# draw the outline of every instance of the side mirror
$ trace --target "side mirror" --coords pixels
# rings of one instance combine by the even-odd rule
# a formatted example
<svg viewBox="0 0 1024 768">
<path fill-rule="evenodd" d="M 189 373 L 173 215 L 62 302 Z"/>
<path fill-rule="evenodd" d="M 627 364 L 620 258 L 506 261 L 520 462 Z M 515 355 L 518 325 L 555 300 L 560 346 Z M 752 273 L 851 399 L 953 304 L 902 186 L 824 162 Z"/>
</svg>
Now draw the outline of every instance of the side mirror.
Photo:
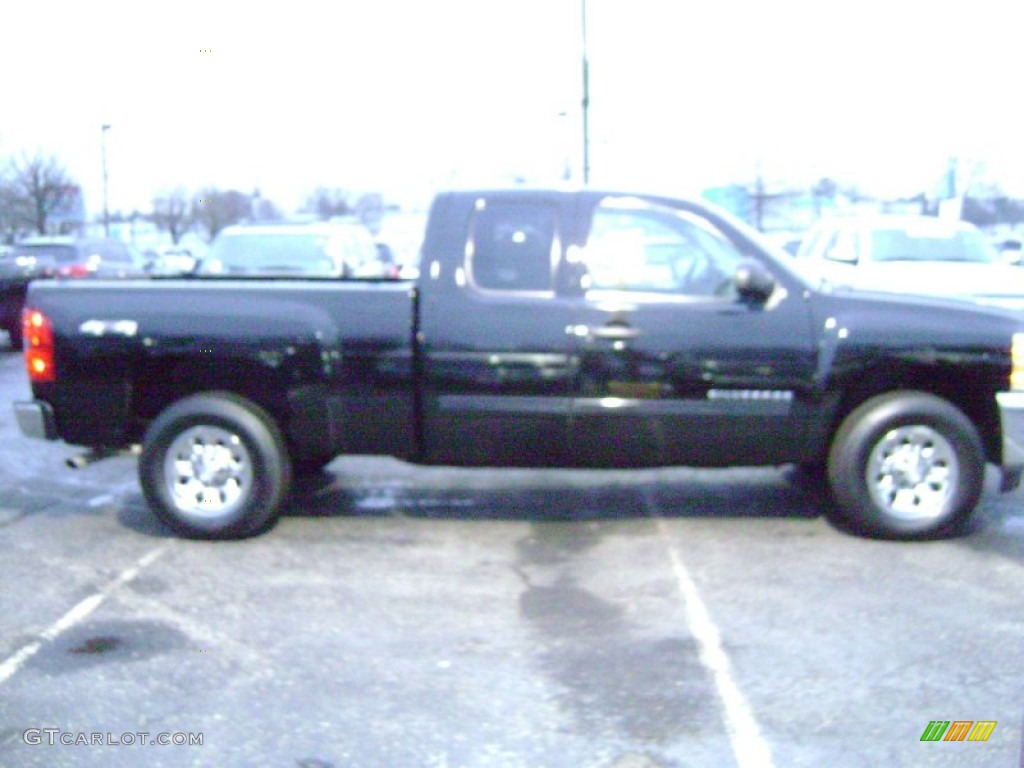
<svg viewBox="0 0 1024 768">
<path fill-rule="evenodd" d="M 738 296 L 743 301 L 751 303 L 763 303 L 767 301 L 775 290 L 776 284 L 775 278 L 757 261 L 745 261 L 738 266 L 734 278 L 734 282 Z"/>
<path fill-rule="evenodd" d="M 572 297 L 581 297 L 585 295 L 590 283 L 589 271 L 585 263 L 581 261 L 563 260 L 558 266 L 556 273 L 556 293 L 561 296 Z"/>
</svg>

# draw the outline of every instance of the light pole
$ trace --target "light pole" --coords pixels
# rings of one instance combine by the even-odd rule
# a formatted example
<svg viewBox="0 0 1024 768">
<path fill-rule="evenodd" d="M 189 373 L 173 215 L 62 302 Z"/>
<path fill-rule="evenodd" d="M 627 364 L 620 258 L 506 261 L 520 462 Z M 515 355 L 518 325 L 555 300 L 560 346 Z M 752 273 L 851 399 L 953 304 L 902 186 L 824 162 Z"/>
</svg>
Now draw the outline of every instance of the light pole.
<svg viewBox="0 0 1024 768">
<path fill-rule="evenodd" d="M 589 149 L 589 70 L 587 40 L 587 0 L 581 0 L 582 56 L 582 100 L 583 162 L 582 175 L 584 184 L 588 184 L 590 172 Z"/>
<path fill-rule="evenodd" d="M 108 191 L 108 178 L 106 148 L 106 135 L 111 126 L 110 124 L 103 124 L 101 128 L 101 146 L 102 168 L 103 194 L 103 211 L 104 237 L 110 238 L 109 224 Z"/>
</svg>

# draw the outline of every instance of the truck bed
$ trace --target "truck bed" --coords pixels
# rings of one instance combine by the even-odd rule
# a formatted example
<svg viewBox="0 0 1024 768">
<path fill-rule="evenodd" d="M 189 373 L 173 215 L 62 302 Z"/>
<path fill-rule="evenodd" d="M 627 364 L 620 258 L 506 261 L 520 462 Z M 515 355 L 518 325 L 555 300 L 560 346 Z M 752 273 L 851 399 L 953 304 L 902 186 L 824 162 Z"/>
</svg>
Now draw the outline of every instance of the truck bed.
<svg viewBox="0 0 1024 768">
<path fill-rule="evenodd" d="M 57 413 L 74 413 L 76 418 L 58 426 L 62 439 L 79 445 L 118 447 L 140 441 L 146 423 L 169 402 L 196 389 L 239 389 L 281 419 L 289 440 L 319 455 L 372 449 L 404 456 L 413 450 L 412 382 L 414 295 L 412 283 L 393 281 L 362 281 L 197 278 L 33 283 L 27 305 L 43 311 L 53 322 L 58 367 L 55 382 L 44 393 Z"/>
</svg>

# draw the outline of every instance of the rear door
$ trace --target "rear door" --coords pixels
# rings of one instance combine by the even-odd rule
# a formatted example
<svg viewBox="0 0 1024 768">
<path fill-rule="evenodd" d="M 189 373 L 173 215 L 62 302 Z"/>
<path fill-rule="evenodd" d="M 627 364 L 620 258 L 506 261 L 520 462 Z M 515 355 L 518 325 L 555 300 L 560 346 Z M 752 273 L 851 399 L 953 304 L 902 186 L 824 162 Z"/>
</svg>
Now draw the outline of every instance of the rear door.
<svg viewBox="0 0 1024 768">
<path fill-rule="evenodd" d="M 796 460 L 803 442 L 816 359 L 809 314 L 799 282 L 781 273 L 774 293 L 766 302 L 741 301 L 732 278 L 742 263 L 758 256 L 758 249 L 697 209 L 653 198 L 593 196 L 580 212 L 588 234 L 579 257 L 588 265 L 590 286 L 574 313 L 572 332 L 580 371 L 575 383 L 571 435 L 576 460 L 582 465 L 618 467 L 670 464 L 697 465 L 758 464 Z"/>
<path fill-rule="evenodd" d="M 572 374 L 571 301 L 556 295 L 554 276 L 566 246 L 566 225 L 571 219 L 572 197 L 559 194 L 505 192 L 479 195 L 451 194 L 437 199 L 425 243 L 419 333 L 423 384 L 421 441 L 426 462 L 472 465 L 558 466 L 569 462 L 568 427 Z"/>
</svg>

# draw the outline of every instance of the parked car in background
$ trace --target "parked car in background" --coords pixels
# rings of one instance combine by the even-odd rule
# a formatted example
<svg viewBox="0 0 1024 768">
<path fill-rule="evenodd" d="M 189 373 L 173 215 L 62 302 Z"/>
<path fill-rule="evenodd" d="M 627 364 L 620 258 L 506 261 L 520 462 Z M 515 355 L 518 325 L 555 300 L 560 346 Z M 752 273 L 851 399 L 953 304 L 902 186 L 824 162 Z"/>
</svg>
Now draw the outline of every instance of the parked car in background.
<svg viewBox="0 0 1024 768">
<path fill-rule="evenodd" d="M 803 241 L 803 234 L 799 232 L 787 231 L 780 231 L 778 232 L 765 233 L 764 237 L 768 242 L 784 251 L 792 256 L 796 255 Z"/>
<path fill-rule="evenodd" d="M 158 246 L 146 252 L 146 270 L 153 275 L 179 275 L 191 273 L 196 267 L 198 260 L 189 248 L 177 245 Z"/>
<path fill-rule="evenodd" d="M 225 228 L 217 237 L 206 257 L 197 265 L 197 274 L 207 276 L 241 276 L 351 278 L 391 278 L 390 265 L 383 263 L 373 237 L 365 227 L 357 224 L 320 222 L 305 224 L 287 224 L 237 225 Z"/>
<path fill-rule="evenodd" d="M 65 236 L 39 236 L 24 239 L 0 258 L 0 325 L 8 334 L 12 346 L 21 347 L 21 313 L 28 284 L 33 279 L 55 277 L 126 277 L 141 276 L 144 272 L 143 260 L 140 254 L 128 245 L 119 241 L 106 239 L 88 239 Z"/>
<path fill-rule="evenodd" d="M 1000 241 L 997 248 L 1004 262 L 1014 265 L 1020 265 L 1024 266 L 1024 257 L 1022 257 L 1022 242 L 1014 237 Z"/>
<path fill-rule="evenodd" d="M 141 254 L 128 244 L 117 240 L 98 238 L 79 238 L 68 236 L 37 236 L 23 240 L 15 246 L 14 257 L 33 267 L 41 276 L 72 277 L 126 277 L 141 276 L 144 271 L 144 260 Z"/>
<path fill-rule="evenodd" d="M 18 349 L 21 345 L 21 310 L 24 304 L 28 283 L 36 274 L 33 263 L 23 258 L 15 258 L 13 249 L 5 249 L 0 255 L 0 329 L 7 332 L 11 347 Z"/>
<path fill-rule="evenodd" d="M 965 298 L 981 303 L 1024 311 L 1024 276 L 1019 268 L 1007 263 L 980 230 L 968 222 L 924 216 L 894 215 L 825 219 L 809 231 L 795 259 L 810 274 L 834 286 L 877 291 Z"/>
</svg>

